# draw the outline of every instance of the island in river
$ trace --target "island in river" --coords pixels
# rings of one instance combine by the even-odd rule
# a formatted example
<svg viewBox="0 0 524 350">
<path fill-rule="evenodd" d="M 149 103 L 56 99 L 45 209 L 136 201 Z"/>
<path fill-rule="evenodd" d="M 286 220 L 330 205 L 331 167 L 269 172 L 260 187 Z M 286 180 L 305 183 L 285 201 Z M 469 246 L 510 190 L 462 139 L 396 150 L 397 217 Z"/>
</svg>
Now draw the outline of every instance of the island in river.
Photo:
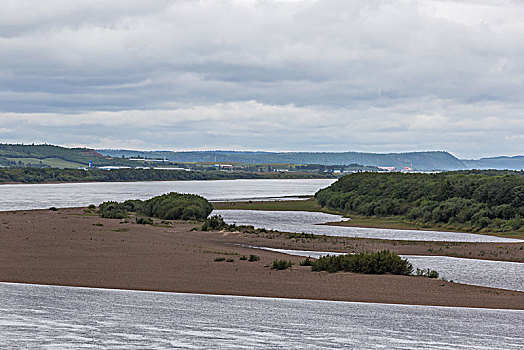
<svg viewBox="0 0 524 350">
<path fill-rule="evenodd" d="M 304 258 L 292 257 L 275 252 L 257 250 L 249 246 L 261 246 L 277 248 L 346 252 L 388 249 L 400 254 L 432 254 L 427 250 L 443 246 L 441 242 L 405 242 L 335 237 L 302 238 L 282 233 L 203 232 L 198 229 L 201 224 L 196 222 L 155 220 L 153 225 L 144 225 L 112 219 L 104 219 L 84 208 L 0 212 L 0 281 L 26 283 L 158 291 L 332 300 L 424 305 L 524 309 L 524 292 L 466 285 L 422 277 L 390 275 L 369 275 L 341 272 L 337 273 L 313 272 L 309 267 L 297 264 Z M 511 261 L 522 261 L 522 243 L 465 243 L 455 246 L 465 250 L 505 251 L 504 258 Z M 296 263 L 291 269 L 280 271 L 270 270 L 269 265 L 276 259 L 287 259 Z M 240 259 L 240 256 L 259 255 L 260 260 L 252 262 Z M 215 261 L 217 257 L 225 257 L 227 261 Z"/>
</svg>

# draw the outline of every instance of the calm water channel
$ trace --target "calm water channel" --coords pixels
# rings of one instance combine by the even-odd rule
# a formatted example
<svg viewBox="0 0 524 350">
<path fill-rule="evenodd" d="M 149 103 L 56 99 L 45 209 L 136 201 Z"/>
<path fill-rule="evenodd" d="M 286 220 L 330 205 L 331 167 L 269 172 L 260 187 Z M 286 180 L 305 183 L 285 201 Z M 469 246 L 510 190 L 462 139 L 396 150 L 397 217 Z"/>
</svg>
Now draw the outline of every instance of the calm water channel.
<svg viewBox="0 0 524 350">
<path fill-rule="evenodd" d="M 155 349 L 175 348 L 196 349 L 223 349 L 227 348 L 264 349 L 455 349 L 522 349 L 524 345 L 522 330 L 524 311 L 399 305 L 283 299 L 145 292 L 0 283 L 0 344 L 7 349 L 34 349 L 38 348 L 61 349 Z"/>
</svg>

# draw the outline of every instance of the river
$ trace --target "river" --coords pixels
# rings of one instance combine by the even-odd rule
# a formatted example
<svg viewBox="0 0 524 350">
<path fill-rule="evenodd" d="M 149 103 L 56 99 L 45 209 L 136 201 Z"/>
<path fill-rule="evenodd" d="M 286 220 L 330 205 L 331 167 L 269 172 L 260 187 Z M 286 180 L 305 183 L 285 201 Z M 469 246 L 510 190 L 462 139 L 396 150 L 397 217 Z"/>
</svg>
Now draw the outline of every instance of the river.
<svg viewBox="0 0 524 350">
<path fill-rule="evenodd" d="M 523 349 L 522 330 L 524 311 L 402 305 L 227 296 L 147 292 L 0 283 L 0 342 L 5 349 L 32 349 L 41 348 L 64 349 L 164 349 L 168 348 L 201 349 L 335 349 L 476 349 Z"/>
<path fill-rule="evenodd" d="M 45 209 L 53 206 L 58 208 L 86 206 L 90 204 L 97 205 L 105 201 L 122 201 L 130 199 L 148 199 L 155 196 L 170 192 L 189 193 L 201 195 L 209 200 L 241 200 L 279 198 L 293 196 L 312 195 L 320 189 L 329 186 L 335 179 L 246 179 L 235 180 L 181 181 L 110 182 L 72 183 L 48 184 L 28 184 L 0 185 L 0 211 L 35 209 Z"/>
</svg>

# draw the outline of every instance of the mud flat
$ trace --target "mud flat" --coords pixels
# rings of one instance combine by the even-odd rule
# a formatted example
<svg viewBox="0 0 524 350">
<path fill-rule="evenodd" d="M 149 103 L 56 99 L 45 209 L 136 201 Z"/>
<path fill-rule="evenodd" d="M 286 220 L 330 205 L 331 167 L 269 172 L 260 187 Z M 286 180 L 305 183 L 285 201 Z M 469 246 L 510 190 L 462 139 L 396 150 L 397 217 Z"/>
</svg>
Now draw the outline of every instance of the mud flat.
<svg viewBox="0 0 524 350">
<path fill-rule="evenodd" d="M 402 254 L 418 254 L 422 250 L 428 251 L 428 241 L 419 249 L 415 241 L 406 245 L 395 245 L 391 242 L 376 241 L 326 237 L 310 239 L 298 238 L 276 233 L 257 234 L 191 231 L 198 223 L 178 222 L 156 226 L 122 223 L 118 220 L 103 219 L 93 214 L 85 213 L 83 207 L 70 209 L 0 212 L 0 281 L 41 284 L 177 292 L 350 301 L 402 304 L 524 309 L 524 293 L 491 288 L 472 286 L 413 276 L 377 275 L 365 275 L 349 273 L 314 273 L 307 267 L 298 266 L 299 257 L 291 257 L 276 252 L 255 250 L 242 245 L 272 246 L 278 248 L 341 251 L 360 250 L 355 241 L 378 250 L 384 245 L 392 248 L 399 247 Z M 297 263 L 291 270 L 272 271 L 268 266 L 273 260 L 286 258 Z M 521 251 L 517 245 L 496 243 L 492 247 L 508 246 L 518 262 Z M 253 262 L 238 259 L 243 255 L 257 254 L 261 260 Z M 234 262 L 214 261 L 217 257 L 231 258 Z M 491 245 L 482 243 L 486 247 Z"/>
</svg>

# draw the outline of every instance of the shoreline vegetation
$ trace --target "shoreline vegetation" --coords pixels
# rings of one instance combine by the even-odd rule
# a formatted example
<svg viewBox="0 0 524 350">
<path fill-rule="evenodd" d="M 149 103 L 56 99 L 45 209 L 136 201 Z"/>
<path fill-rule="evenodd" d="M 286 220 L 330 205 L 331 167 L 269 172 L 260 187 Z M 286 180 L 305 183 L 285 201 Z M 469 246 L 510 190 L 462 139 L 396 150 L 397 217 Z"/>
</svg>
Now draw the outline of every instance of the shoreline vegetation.
<svg viewBox="0 0 524 350">
<path fill-rule="evenodd" d="M 387 218 L 398 218 L 425 228 L 439 227 L 466 232 L 503 235 L 510 237 L 524 237 L 524 177 L 521 172 L 475 171 L 477 172 L 452 172 L 435 174 L 395 173 L 357 173 L 341 178 L 331 185 L 317 192 L 315 198 L 321 207 L 337 211 L 349 216 L 355 214 L 366 217 Z"/>
<path fill-rule="evenodd" d="M 293 173 L 267 172 L 261 173 L 237 171 L 221 171 L 217 170 L 203 171 L 166 170 L 148 169 L 118 169 L 108 170 L 92 169 L 88 170 L 78 169 L 36 168 L 0 168 L 0 184 L 19 184 L 58 183 L 91 182 L 120 182 L 143 181 L 179 181 L 202 180 L 222 180 L 245 179 L 315 179 L 336 178 L 335 175 L 327 173 Z"/>
<path fill-rule="evenodd" d="M 101 218 L 93 206 L 86 208 L 0 212 L 2 246 L 0 248 L 0 281 L 9 282 L 195 293 L 257 296 L 426 305 L 524 309 L 524 293 L 499 289 L 464 285 L 431 278 L 386 274 L 380 275 L 345 272 L 332 273 L 311 271 L 311 266 L 302 265 L 303 258 L 250 248 L 246 245 L 294 249 L 363 253 L 375 251 L 389 259 L 389 254 L 381 251 L 388 250 L 396 254 L 416 253 L 429 247 L 443 246 L 441 242 L 401 242 L 320 236 L 314 237 L 274 232 L 204 231 L 200 230 L 201 221 L 189 221 L 153 219 L 146 224 L 136 223 L 130 211 L 128 220 Z M 492 244 L 482 243 L 457 246 L 487 249 L 511 249 L 511 254 L 504 254 L 500 258 L 523 255 L 516 244 Z M 359 259 L 364 262 L 374 260 L 367 257 Z"/>
</svg>

